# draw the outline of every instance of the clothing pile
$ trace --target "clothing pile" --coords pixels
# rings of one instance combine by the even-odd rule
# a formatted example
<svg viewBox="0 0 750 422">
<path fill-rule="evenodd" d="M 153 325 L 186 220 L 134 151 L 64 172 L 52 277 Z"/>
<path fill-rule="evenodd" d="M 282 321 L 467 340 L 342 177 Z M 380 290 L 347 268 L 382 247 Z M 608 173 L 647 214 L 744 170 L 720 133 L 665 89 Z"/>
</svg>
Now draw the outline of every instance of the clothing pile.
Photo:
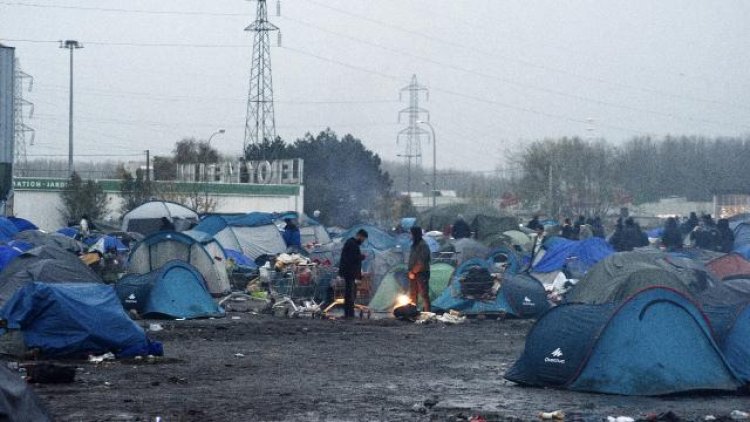
<svg viewBox="0 0 750 422">
<path fill-rule="evenodd" d="M 461 296 L 468 299 L 487 300 L 494 300 L 500 285 L 499 281 L 485 268 L 477 266 L 471 268 L 460 278 Z"/>
</svg>

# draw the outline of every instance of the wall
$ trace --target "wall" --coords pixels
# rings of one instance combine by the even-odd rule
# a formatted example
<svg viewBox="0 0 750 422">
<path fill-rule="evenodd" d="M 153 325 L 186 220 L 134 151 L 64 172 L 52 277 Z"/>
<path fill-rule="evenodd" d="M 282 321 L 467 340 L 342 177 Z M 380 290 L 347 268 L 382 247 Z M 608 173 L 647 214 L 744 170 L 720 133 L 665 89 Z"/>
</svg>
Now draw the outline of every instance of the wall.
<svg viewBox="0 0 750 422">
<path fill-rule="evenodd" d="M 229 184 L 210 184 L 202 186 L 209 192 L 209 196 L 218 200 L 215 212 L 232 213 L 258 211 L 271 212 L 292 210 L 302 212 L 304 204 L 304 188 L 300 186 Z M 63 220 L 61 211 L 63 207 L 60 193 L 65 185 L 65 179 L 14 178 L 14 215 L 30 220 L 44 230 L 53 231 L 65 226 L 67 222 Z M 108 216 L 103 219 L 118 226 L 121 215 L 122 199 L 119 194 L 119 181 L 113 180 L 98 181 L 108 195 Z"/>
</svg>

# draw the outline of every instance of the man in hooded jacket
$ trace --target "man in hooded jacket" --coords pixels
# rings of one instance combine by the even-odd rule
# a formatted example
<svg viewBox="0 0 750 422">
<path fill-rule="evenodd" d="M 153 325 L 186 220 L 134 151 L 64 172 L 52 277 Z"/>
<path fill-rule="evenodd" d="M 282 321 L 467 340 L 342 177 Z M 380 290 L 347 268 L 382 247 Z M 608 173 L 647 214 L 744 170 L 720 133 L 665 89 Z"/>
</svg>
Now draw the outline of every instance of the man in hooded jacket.
<svg viewBox="0 0 750 422">
<path fill-rule="evenodd" d="M 418 296 L 422 298 L 422 312 L 430 312 L 431 306 L 429 291 L 431 253 L 429 247 L 422 237 L 422 228 L 414 225 L 411 229 L 412 243 L 408 262 L 409 296 L 412 303 L 416 305 Z"/>
<path fill-rule="evenodd" d="M 360 279 L 362 275 L 361 270 L 364 257 L 361 252 L 360 247 L 368 237 L 367 231 L 361 229 L 351 238 L 346 241 L 342 250 L 339 265 L 339 274 L 344 280 L 345 285 L 344 304 L 344 314 L 345 318 L 354 318 L 354 308 L 356 297 L 356 293 L 355 280 Z"/>
</svg>

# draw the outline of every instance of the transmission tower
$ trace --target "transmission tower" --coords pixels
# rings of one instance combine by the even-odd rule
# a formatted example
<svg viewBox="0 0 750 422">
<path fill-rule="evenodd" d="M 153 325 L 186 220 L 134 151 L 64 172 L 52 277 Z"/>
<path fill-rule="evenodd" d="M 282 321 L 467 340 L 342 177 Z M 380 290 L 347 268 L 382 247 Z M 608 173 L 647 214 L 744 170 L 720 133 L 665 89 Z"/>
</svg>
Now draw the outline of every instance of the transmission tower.
<svg viewBox="0 0 750 422">
<path fill-rule="evenodd" d="M 243 146 L 243 156 L 246 152 L 248 145 L 268 140 L 273 141 L 276 137 L 273 95 L 271 56 L 270 51 L 271 47 L 269 33 L 278 31 L 280 29 L 268 21 L 266 0 L 257 0 L 256 20 L 244 29 L 245 31 L 254 32 L 253 54 L 249 88 L 244 141 Z M 277 1 L 277 14 L 280 14 L 280 6 Z M 279 36 L 278 40 L 279 46 L 281 41 L 281 33 L 278 32 Z"/>
<path fill-rule="evenodd" d="M 429 92 L 427 87 L 418 84 L 416 75 L 413 75 L 409 85 L 401 89 L 399 98 L 402 99 L 405 92 L 409 92 L 409 107 L 400 111 L 398 117 L 399 123 L 401 123 L 403 114 L 408 116 L 408 127 L 400 131 L 397 136 L 397 143 L 405 142 L 405 153 L 399 156 L 404 157 L 407 164 L 407 192 L 411 193 L 411 183 L 412 161 L 418 169 L 421 165 L 421 141 L 423 137 L 429 137 L 429 133 L 425 130 L 421 128 L 419 124 L 420 120 L 429 121 L 429 111 L 419 107 L 420 96 L 424 94 L 425 100 L 429 100 Z"/>
<path fill-rule="evenodd" d="M 31 91 L 33 86 L 33 77 L 21 70 L 19 59 L 15 59 L 14 63 L 15 67 L 14 78 L 14 108 L 15 154 L 14 161 L 16 165 L 20 167 L 19 171 L 24 172 L 27 168 L 27 154 L 26 150 L 27 144 L 27 135 L 29 138 L 29 145 L 33 145 L 35 133 L 34 129 L 24 123 L 24 112 L 28 109 L 28 117 L 32 119 L 34 110 L 34 104 L 23 98 L 23 93 L 25 88 Z"/>
</svg>

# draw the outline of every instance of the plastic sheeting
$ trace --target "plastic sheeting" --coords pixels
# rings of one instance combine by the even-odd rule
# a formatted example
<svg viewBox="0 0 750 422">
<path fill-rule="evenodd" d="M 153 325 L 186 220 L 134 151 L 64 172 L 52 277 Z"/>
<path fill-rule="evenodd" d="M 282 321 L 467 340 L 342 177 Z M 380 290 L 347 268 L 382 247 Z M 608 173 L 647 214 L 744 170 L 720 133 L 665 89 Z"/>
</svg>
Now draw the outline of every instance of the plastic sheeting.
<svg viewBox="0 0 750 422">
<path fill-rule="evenodd" d="M 21 329 L 26 348 L 39 348 L 45 358 L 78 358 L 93 354 L 102 354 L 108 352 L 119 354 L 135 349 L 148 350 L 148 342 L 143 329 L 133 322 L 124 311 L 112 287 L 100 284 L 51 284 L 36 282 L 27 285 L 17 292 L 0 310 L 0 314 L 7 323 L 9 329 Z"/>
</svg>

